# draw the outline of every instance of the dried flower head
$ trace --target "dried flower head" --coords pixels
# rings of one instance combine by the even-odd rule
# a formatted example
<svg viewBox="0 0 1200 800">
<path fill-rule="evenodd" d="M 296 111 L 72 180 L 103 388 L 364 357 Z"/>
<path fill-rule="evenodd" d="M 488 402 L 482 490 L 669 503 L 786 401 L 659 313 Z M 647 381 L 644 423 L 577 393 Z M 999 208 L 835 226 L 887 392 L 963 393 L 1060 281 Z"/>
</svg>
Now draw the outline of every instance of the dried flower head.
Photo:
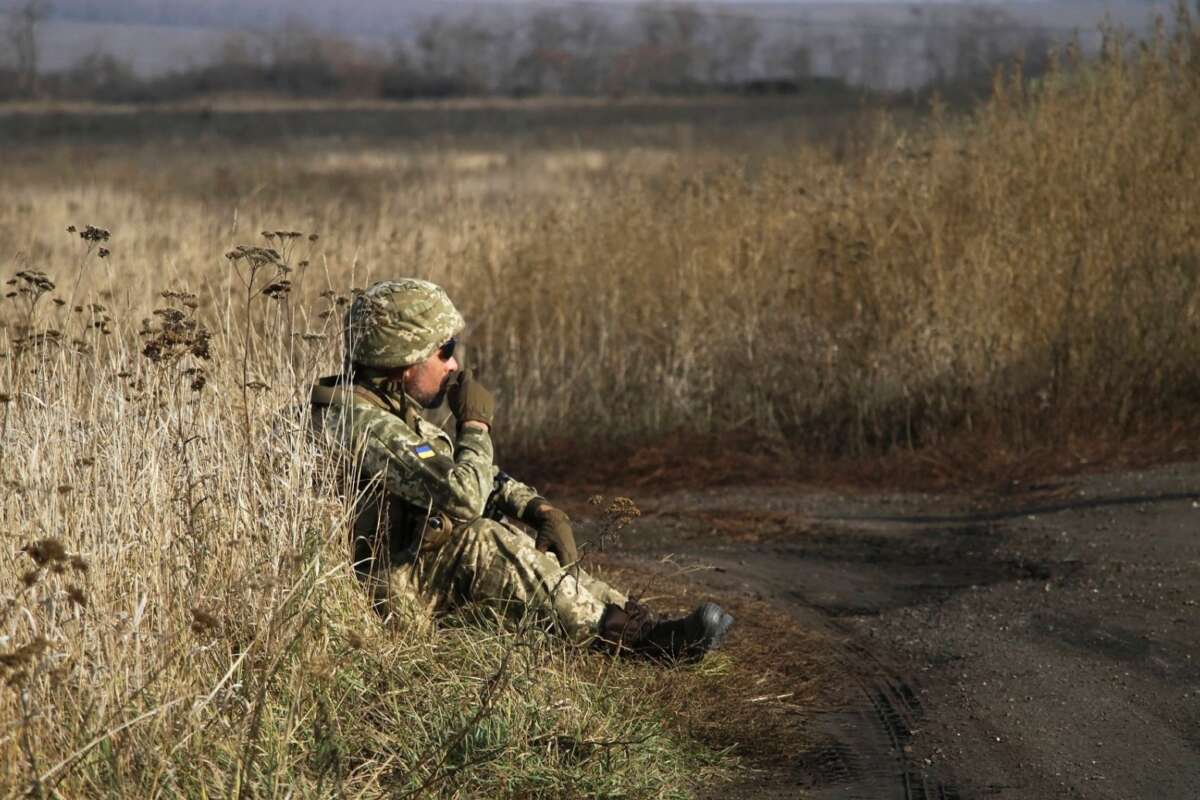
<svg viewBox="0 0 1200 800">
<path fill-rule="evenodd" d="M 0 668 L 8 670 L 18 669 L 30 663 L 36 659 L 44 652 L 48 645 L 48 641 L 40 636 L 10 653 L 0 653 Z"/>
<path fill-rule="evenodd" d="M 191 630 L 198 635 L 202 635 L 206 633 L 213 632 L 219 628 L 219 621 L 217 617 L 199 607 L 192 607 L 190 611 L 192 618 L 190 626 Z"/>
<path fill-rule="evenodd" d="M 108 230 L 100 228 L 90 225 L 86 225 L 84 230 L 79 233 L 80 237 L 86 241 L 94 243 L 108 241 L 111 235 Z"/>
<path fill-rule="evenodd" d="M 69 556 L 65 547 L 60 540 L 53 538 L 45 538 L 26 545 L 21 549 L 39 566 L 67 561 Z"/>
<path fill-rule="evenodd" d="M 178 304 L 190 309 L 194 309 L 198 308 L 199 304 L 196 293 L 179 290 L 169 290 L 161 292 L 161 296 L 165 299 L 177 302 Z M 93 306 L 93 310 L 97 311 L 101 311 L 105 310 L 103 306 Z"/>
<path fill-rule="evenodd" d="M 641 516 L 641 512 L 632 499 L 623 496 L 614 498 L 605 510 L 597 540 L 599 549 L 605 549 L 610 539 L 635 519 Z M 598 494 L 588 499 L 592 505 L 599 505 L 603 503 L 604 498 Z"/>
<path fill-rule="evenodd" d="M 616 525 L 618 529 L 625 526 L 635 519 L 641 516 L 641 512 L 633 500 L 627 497 L 620 496 L 615 498 L 606 510 L 607 520 Z"/>
<path fill-rule="evenodd" d="M 146 340 L 142 352 L 152 363 L 168 366 L 174 365 L 187 356 L 206 361 L 211 357 L 210 345 L 211 334 L 203 323 L 195 318 L 196 304 L 194 295 L 184 292 L 164 292 L 163 296 L 182 305 L 184 309 L 173 306 L 158 309 L 153 312 L 157 320 L 144 319 L 140 333 Z M 180 371 L 182 375 L 190 378 L 192 390 L 198 391 L 206 385 L 203 369 L 196 365 Z"/>
<path fill-rule="evenodd" d="M 244 261 L 254 270 L 264 267 L 280 267 L 284 266 L 282 259 L 278 251 L 272 248 L 265 248 L 247 245 L 239 245 L 225 255 L 235 265 Z"/>
<path fill-rule="evenodd" d="M 16 291 L 8 296 L 25 295 L 36 298 L 47 292 L 51 291 L 57 286 L 47 274 L 37 270 L 23 270 L 16 273 L 14 277 L 6 282 L 7 285 L 17 286 Z"/>
<path fill-rule="evenodd" d="M 183 374 L 191 379 L 189 387 L 192 391 L 197 392 L 201 391 L 207 383 L 207 376 L 203 369 L 197 367 L 193 367 L 183 370 Z"/>
<path fill-rule="evenodd" d="M 286 297 L 290 293 L 292 286 L 291 281 L 287 280 L 279 280 L 271 283 L 262 289 L 262 293 L 268 297 L 279 299 Z"/>
</svg>

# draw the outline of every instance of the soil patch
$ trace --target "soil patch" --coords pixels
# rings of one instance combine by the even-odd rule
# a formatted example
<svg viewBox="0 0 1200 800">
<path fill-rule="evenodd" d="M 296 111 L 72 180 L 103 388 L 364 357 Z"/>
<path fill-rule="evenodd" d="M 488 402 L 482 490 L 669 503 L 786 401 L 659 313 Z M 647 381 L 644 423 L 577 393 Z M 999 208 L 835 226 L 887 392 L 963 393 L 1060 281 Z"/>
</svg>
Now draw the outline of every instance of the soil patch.
<svg viewBox="0 0 1200 800">
<path fill-rule="evenodd" d="M 724 656 L 672 682 L 681 718 L 692 732 L 716 746 L 735 746 L 747 765 L 746 779 L 714 791 L 714 796 L 866 798 L 1193 797 L 1200 782 L 1200 631 L 1195 624 L 1200 586 L 1200 464 L 1041 482 L 1024 490 L 983 494 L 843 493 L 812 487 L 762 485 L 632 494 L 644 512 L 599 559 L 622 573 L 618 581 L 681 611 L 712 598 L 732 608 L 738 620 Z"/>
</svg>

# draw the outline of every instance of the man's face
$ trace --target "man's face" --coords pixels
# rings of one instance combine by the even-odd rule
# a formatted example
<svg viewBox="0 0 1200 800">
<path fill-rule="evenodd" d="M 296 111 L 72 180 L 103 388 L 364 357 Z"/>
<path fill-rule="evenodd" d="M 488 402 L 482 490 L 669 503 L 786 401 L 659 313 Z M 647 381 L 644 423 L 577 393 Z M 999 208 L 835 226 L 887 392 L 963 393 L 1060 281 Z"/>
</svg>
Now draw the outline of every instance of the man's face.
<svg viewBox="0 0 1200 800">
<path fill-rule="evenodd" d="M 434 408 L 441 404 L 452 376 L 459 366 L 454 355 L 444 358 L 443 354 L 446 348 L 442 346 L 424 360 L 407 368 L 404 373 L 402 381 L 404 390 L 411 398 L 425 408 Z"/>
</svg>

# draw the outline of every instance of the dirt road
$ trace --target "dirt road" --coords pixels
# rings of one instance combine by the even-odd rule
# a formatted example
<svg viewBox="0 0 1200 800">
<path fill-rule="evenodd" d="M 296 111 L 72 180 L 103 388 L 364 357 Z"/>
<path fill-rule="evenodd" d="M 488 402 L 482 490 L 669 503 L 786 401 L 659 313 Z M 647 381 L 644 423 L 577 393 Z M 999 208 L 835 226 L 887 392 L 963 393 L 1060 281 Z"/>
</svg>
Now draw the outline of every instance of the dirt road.
<svg viewBox="0 0 1200 800">
<path fill-rule="evenodd" d="M 694 575 L 697 588 L 719 598 L 763 601 L 788 613 L 797 627 L 825 630 L 845 693 L 833 708 L 794 710 L 808 742 L 788 763 L 759 763 L 733 794 L 750 797 L 885 798 L 1200 798 L 1200 464 L 1136 473 L 1086 477 L 980 498 L 917 495 L 863 496 L 780 488 L 726 489 L 637 498 L 646 515 L 624 533 L 620 557 L 648 562 L 671 552 L 680 564 L 712 567 Z"/>
</svg>

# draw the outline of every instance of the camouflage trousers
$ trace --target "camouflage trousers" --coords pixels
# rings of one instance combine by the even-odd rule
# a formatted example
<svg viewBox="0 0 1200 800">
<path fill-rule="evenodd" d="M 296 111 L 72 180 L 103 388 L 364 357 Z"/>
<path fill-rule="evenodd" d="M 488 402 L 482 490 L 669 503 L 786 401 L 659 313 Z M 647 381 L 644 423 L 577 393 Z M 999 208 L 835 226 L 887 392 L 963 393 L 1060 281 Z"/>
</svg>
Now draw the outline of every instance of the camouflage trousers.
<svg viewBox="0 0 1200 800">
<path fill-rule="evenodd" d="M 375 562 L 359 574 L 368 585 L 379 611 L 402 624 L 427 625 L 433 616 L 470 603 L 493 608 L 515 620 L 532 614 L 536 619 L 551 621 L 569 638 L 582 644 L 595 636 L 606 604 L 625 605 L 626 596 L 581 569 L 564 570 L 552 554 L 536 551 L 532 537 L 513 527 L 490 519 L 480 519 L 454 531 L 441 547 L 400 563 Z"/>
</svg>

